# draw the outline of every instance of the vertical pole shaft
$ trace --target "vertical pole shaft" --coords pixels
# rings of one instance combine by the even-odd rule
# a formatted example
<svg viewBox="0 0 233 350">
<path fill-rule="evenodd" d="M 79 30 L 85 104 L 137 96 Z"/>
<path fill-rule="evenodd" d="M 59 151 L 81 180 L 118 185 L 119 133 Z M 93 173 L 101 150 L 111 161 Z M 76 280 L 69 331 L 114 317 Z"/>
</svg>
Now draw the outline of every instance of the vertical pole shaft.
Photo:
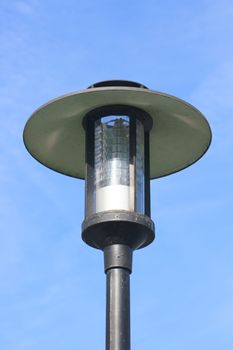
<svg viewBox="0 0 233 350">
<path fill-rule="evenodd" d="M 129 289 L 129 271 L 121 268 L 112 268 L 107 271 L 107 299 L 106 332 L 106 350 L 130 350 L 130 312 Z"/>
<path fill-rule="evenodd" d="M 107 292 L 106 315 L 106 350 L 130 350 L 130 277 L 132 262 L 132 251 L 127 245 L 115 244 L 106 247 L 104 251 L 105 263 L 105 268 L 107 283 Z"/>
</svg>

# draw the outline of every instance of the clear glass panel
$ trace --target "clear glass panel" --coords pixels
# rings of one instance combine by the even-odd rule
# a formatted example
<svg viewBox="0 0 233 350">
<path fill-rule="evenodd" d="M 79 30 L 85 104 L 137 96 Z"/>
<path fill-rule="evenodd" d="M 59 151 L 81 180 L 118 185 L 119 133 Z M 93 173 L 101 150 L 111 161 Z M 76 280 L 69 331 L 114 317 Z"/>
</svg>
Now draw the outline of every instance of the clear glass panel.
<svg viewBox="0 0 233 350">
<path fill-rule="evenodd" d="M 144 214 L 145 212 L 145 188 L 144 147 L 144 126 L 137 118 L 134 123 L 133 117 L 112 115 L 100 118 L 95 121 L 94 142 L 94 179 L 91 175 L 90 182 L 94 185 L 87 187 L 87 197 L 90 199 L 87 202 L 87 215 L 104 211 L 113 210 L 124 210 L 133 211 Z"/>
<path fill-rule="evenodd" d="M 130 124 L 128 116 L 110 116 L 106 117 L 102 117 L 95 122 L 95 198 L 96 206 L 95 211 L 98 212 L 109 210 L 134 210 L 134 201 L 132 201 L 132 188 L 130 191 L 130 162 L 129 139 L 129 132 Z"/>
<path fill-rule="evenodd" d="M 144 172 L 145 174 L 144 163 L 145 165 L 144 158 L 144 128 L 142 124 L 139 120 L 136 120 L 136 206 L 135 211 L 139 212 L 140 213 L 144 213 L 145 211 L 145 177 Z"/>
</svg>

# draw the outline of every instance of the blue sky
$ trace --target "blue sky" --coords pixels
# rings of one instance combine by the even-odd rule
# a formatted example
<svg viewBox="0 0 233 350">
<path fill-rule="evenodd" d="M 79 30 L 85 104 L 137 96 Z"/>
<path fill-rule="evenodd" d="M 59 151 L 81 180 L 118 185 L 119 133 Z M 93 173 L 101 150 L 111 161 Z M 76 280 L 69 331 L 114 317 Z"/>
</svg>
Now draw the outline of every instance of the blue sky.
<svg viewBox="0 0 233 350">
<path fill-rule="evenodd" d="M 213 130 L 213 141 L 209 152 L 196 164 L 180 173 L 155 181 L 151 185 L 152 217 L 156 225 L 157 239 L 152 245 L 134 254 L 134 269 L 131 280 L 132 318 L 132 349 L 183 350 L 221 349 L 229 350 L 233 349 L 233 231 L 232 227 L 233 133 L 233 2 L 229 0 L 166 1 L 146 0 L 57 1 L 53 0 L 0 0 L 0 11 L 0 184 L 0 348 L 5 350 L 78 349 L 104 349 L 105 317 L 105 277 L 103 271 L 102 253 L 87 246 L 81 240 L 81 223 L 83 219 L 84 183 L 51 171 L 37 163 L 25 150 L 22 139 L 24 125 L 31 113 L 43 103 L 62 94 L 84 88 L 95 82 L 107 79 L 126 79 L 141 82 L 152 89 L 169 93 L 184 99 L 193 104 L 205 114 Z"/>
</svg>

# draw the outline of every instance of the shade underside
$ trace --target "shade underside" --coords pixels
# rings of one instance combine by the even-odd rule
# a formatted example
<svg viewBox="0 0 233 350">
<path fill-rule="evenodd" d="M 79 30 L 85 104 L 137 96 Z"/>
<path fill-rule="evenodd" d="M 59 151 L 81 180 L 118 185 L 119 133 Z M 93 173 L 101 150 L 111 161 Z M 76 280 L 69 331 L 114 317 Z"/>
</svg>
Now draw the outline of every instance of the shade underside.
<svg viewBox="0 0 233 350">
<path fill-rule="evenodd" d="M 64 174 L 78 178 L 84 179 L 85 175 L 85 131 L 82 124 L 83 117 L 92 110 L 102 106 L 113 105 L 125 105 L 139 108 L 150 114 L 153 120 L 153 126 L 150 132 L 150 179 L 156 178 L 171 174 L 189 166 L 199 159 L 207 150 L 211 141 L 211 132 L 208 122 L 200 112 L 191 105 L 173 96 L 141 88 L 129 87 L 100 87 L 83 90 L 60 97 L 47 103 L 34 112 L 26 124 L 24 131 L 24 142 L 31 155 L 47 167 Z"/>
</svg>

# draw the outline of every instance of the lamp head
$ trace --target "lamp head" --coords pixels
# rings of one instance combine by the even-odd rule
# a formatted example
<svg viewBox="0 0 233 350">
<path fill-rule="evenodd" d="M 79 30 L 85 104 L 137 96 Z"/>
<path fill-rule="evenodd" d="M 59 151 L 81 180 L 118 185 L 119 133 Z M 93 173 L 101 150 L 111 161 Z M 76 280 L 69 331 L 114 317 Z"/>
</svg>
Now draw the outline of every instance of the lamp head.
<svg viewBox="0 0 233 350">
<path fill-rule="evenodd" d="M 150 90 L 143 85 L 134 82 L 117 80 L 94 83 L 88 89 L 69 94 L 53 100 L 42 106 L 31 117 L 24 128 L 24 142 L 29 152 L 39 161 L 46 166 L 61 173 L 86 180 L 86 202 L 85 219 L 83 225 L 83 239 L 92 246 L 102 249 L 108 244 L 117 243 L 127 244 L 134 249 L 148 245 L 154 238 L 154 225 L 150 218 L 150 187 L 149 180 L 171 174 L 187 167 L 197 161 L 207 150 L 211 141 L 211 133 L 209 125 L 204 116 L 195 108 L 189 104 L 175 97 L 162 93 Z"/>
</svg>

